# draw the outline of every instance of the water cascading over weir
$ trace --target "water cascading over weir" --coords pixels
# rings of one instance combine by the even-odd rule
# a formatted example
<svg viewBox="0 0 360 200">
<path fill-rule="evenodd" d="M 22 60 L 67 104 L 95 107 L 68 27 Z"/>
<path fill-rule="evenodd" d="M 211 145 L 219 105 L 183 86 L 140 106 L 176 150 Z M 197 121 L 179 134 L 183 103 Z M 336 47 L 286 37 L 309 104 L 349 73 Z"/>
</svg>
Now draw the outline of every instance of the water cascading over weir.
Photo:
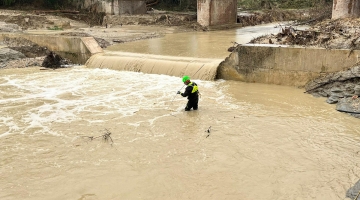
<svg viewBox="0 0 360 200">
<path fill-rule="evenodd" d="M 184 75 L 190 75 L 192 79 L 210 80 L 214 80 L 216 78 L 217 72 L 218 67 L 223 60 L 219 59 L 194 58 L 192 57 L 180 57 L 157 55 L 143 54 L 123 52 L 107 52 L 94 55 L 87 61 L 85 65 L 89 68 L 105 68 L 115 70 L 126 71 L 130 71 L 153 74 L 162 74 L 172 76 L 180 77 Z"/>
</svg>

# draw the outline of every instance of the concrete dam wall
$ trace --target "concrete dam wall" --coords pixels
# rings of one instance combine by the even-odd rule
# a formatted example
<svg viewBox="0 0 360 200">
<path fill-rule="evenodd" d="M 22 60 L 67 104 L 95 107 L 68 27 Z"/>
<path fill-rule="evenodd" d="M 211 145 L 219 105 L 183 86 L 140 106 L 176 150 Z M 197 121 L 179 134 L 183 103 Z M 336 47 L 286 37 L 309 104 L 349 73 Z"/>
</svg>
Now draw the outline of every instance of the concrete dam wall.
<svg viewBox="0 0 360 200">
<path fill-rule="evenodd" d="M 223 60 L 221 59 L 210 59 L 189 57 L 169 56 L 159 55 L 143 54 L 123 52 L 117 52 L 108 51 L 104 53 L 92 56 L 87 62 L 86 65 L 89 68 L 103 68 L 116 70 L 121 71 L 129 71 L 140 72 L 150 74 L 160 74 L 172 76 L 181 77 L 185 75 L 191 75 L 191 79 L 214 80 L 216 76 L 217 69 L 219 65 Z"/>
<path fill-rule="evenodd" d="M 273 84 L 302 87 L 308 82 L 312 80 L 328 73 L 337 72 L 353 66 L 358 63 L 360 50 L 311 48 L 262 45 L 240 45 L 219 66 L 217 72 L 217 79 L 234 80 L 246 82 Z"/>
<path fill-rule="evenodd" d="M 94 38 L 90 37 L 73 37 L 69 36 L 18 34 L 9 33 L 0 34 L 0 40 L 4 40 L 5 37 L 15 38 L 22 37 L 48 49 L 71 61 L 76 64 L 84 64 L 88 67 L 93 68 L 109 68 L 117 70 L 135 71 L 146 73 L 164 74 L 174 76 L 180 76 L 186 73 L 192 73 L 201 69 L 194 78 L 206 80 L 222 79 L 256 83 L 273 84 L 290 86 L 303 87 L 308 82 L 326 74 L 340 71 L 354 66 L 358 63 L 360 50 L 334 49 L 310 48 L 283 46 L 246 44 L 247 45 L 239 45 L 225 60 L 217 59 L 182 58 L 178 57 L 141 55 L 136 54 L 113 52 L 104 53 Z"/>
</svg>

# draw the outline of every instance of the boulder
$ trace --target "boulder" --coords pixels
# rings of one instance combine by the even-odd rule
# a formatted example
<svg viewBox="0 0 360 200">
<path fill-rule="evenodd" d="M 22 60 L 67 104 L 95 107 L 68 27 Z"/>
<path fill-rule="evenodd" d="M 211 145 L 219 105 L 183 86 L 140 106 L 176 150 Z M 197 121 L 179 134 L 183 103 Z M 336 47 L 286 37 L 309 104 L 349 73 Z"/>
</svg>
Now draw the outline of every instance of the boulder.
<svg viewBox="0 0 360 200">
<path fill-rule="evenodd" d="M 65 66 L 69 65 L 69 61 L 68 61 L 57 54 L 51 51 L 50 51 L 46 57 L 45 58 L 41 66 L 47 68 L 55 69 L 59 68 L 63 68 L 63 66 Z"/>
<path fill-rule="evenodd" d="M 26 58 L 26 56 L 20 52 L 13 50 L 9 48 L 0 48 L 0 68 L 2 68 L 6 67 L 8 62 L 12 60 L 16 60 Z"/>
<path fill-rule="evenodd" d="M 360 118 L 360 98 L 359 98 L 355 96 L 354 97 L 342 98 L 337 102 L 336 109 L 337 110 L 339 111 L 348 113 L 355 117 Z"/>
<path fill-rule="evenodd" d="M 355 199 L 359 193 L 360 191 L 360 180 L 358 181 L 357 182 L 357 183 L 346 192 L 346 197 L 350 198 L 351 199 Z"/>
</svg>

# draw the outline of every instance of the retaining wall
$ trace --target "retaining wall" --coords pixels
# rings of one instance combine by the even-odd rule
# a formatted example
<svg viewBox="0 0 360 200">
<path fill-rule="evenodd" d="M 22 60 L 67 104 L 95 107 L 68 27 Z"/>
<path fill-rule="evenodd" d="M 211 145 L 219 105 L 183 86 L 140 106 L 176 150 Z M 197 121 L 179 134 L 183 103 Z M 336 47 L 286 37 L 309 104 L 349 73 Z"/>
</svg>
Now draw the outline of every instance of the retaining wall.
<svg viewBox="0 0 360 200">
<path fill-rule="evenodd" d="M 235 80 L 247 82 L 284 85 L 302 87 L 309 81 L 332 72 L 337 72 L 355 65 L 359 60 L 359 50 L 324 49 L 320 48 L 307 48 L 297 47 L 262 45 L 241 45 L 236 48 L 226 60 L 221 63 L 216 74 L 218 79 Z"/>
<path fill-rule="evenodd" d="M 5 37 L 14 38 L 20 37 L 26 39 L 35 43 L 39 45 L 39 46 L 43 46 L 65 58 L 70 60 L 76 64 L 85 64 L 88 59 L 94 54 L 103 52 L 102 48 L 98 44 L 94 38 L 90 37 L 77 37 L 65 36 L 39 35 L 17 34 L 0 34 L 0 40 L 4 40 Z"/>
</svg>

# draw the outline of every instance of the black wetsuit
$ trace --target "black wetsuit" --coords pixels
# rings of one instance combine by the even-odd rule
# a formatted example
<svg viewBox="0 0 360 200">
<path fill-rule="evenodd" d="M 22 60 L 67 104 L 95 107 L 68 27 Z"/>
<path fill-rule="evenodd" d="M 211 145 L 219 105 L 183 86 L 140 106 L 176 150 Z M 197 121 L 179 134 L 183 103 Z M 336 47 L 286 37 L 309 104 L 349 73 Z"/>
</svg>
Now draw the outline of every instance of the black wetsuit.
<svg viewBox="0 0 360 200">
<path fill-rule="evenodd" d="M 190 111 L 192 107 L 195 110 L 199 109 L 198 108 L 199 93 L 197 85 L 195 82 L 190 82 L 187 86 L 184 93 L 182 93 L 180 94 L 184 97 L 188 97 L 188 102 L 185 108 L 185 111 Z"/>
</svg>

